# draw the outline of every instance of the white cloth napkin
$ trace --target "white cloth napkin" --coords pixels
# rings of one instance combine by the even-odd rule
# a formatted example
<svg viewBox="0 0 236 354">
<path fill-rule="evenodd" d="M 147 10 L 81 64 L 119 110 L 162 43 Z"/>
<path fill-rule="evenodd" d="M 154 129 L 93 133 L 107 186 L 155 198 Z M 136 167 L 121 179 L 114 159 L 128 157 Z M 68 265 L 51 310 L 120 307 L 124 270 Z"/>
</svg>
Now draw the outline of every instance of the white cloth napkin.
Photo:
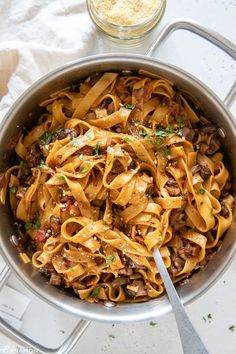
<svg viewBox="0 0 236 354">
<path fill-rule="evenodd" d="M 4 116 L 6 112 L 19 95 L 30 85 L 36 80 L 54 68 L 72 60 L 78 59 L 89 54 L 94 46 L 96 40 L 95 29 L 88 15 L 85 0 L 20 0 L 14 1 L 0 0 L 0 107 L 0 120 Z"/>
</svg>

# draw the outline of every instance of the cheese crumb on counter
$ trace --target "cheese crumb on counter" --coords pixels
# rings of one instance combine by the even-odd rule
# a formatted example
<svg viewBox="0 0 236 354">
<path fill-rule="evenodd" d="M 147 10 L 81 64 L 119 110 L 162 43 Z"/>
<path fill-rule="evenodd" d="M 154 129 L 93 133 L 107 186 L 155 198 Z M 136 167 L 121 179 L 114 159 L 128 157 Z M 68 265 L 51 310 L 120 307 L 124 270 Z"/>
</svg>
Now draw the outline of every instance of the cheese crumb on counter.
<svg viewBox="0 0 236 354">
<path fill-rule="evenodd" d="M 163 0 L 93 0 L 94 6 L 97 12 L 102 16 L 108 21 L 114 24 L 122 26 L 127 26 L 140 24 L 152 16 L 159 8 Z"/>
</svg>

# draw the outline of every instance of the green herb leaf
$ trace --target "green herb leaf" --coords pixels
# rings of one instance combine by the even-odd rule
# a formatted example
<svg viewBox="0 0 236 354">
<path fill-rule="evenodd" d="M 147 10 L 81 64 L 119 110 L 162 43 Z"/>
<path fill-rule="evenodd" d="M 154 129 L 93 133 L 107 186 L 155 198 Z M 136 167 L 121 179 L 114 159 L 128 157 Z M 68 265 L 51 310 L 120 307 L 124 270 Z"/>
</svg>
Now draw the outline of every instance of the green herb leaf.
<svg viewBox="0 0 236 354">
<path fill-rule="evenodd" d="M 13 187 L 9 188 L 10 193 L 15 194 L 17 190 L 17 187 Z"/>
<path fill-rule="evenodd" d="M 52 138 L 52 135 L 48 132 L 46 132 L 41 136 L 40 141 L 42 144 L 47 145 L 51 142 Z"/>
<path fill-rule="evenodd" d="M 20 162 L 20 168 L 26 168 L 27 166 L 26 162 L 22 160 Z"/>
<path fill-rule="evenodd" d="M 211 320 L 212 319 L 212 315 L 209 313 L 207 316 L 207 318 Z"/>
<path fill-rule="evenodd" d="M 43 167 L 45 164 L 45 162 L 42 158 L 40 161 L 39 167 Z"/>
<path fill-rule="evenodd" d="M 126 108 L 131 110 L 136 106 L 130 103 L 125 103 L 124 106 Z"/>
<path fill-rule="evenodd" d="M 155 136 L 158 137 L 166 137 L 172 133 L 173 133 L 173 128 L 171 127 L 167 127 L 164 129 L 156 130 L 154 133 Z"/>
<path fill-rule="evenodd" d="M 201 189 L 201 187 L 198 191 L 198 194 L 204 195 L 205 193 L 205 189 Z"/>
<path fill-rule="evenodd" d="M 210 216 L 213 217 L 214 215 L 214 210 L 215 209 L 211 208 Z"/>
<path fill-rule="evenodd" d="M 139 136 L 146 137 L 148 134 L 146 130 L 141 130 L 138 132 Z"/>
<path fill-rule="evenodd" d="M 165 140 L 161 137 L 157 137 L 156 142 L 158 145 L 161 145 L 164 141 Z"/>
<path fill-rule="evenodd" d="M 114 262 L 116 258 L 114 255 L 110 255 L 105 258 L 107 259 L 105 260 L 110 261 Z"/>
<path fill-rule="evenodd" d="M 184 121 L 183 123 L 182 119 L 178 118 L 176 118 L 176 122 L 177 122 L 179 128 L 184 128 L 185 126 Z"/>
<path fill-rule="evenodd" d="M 24 227 L 26 232 L 31 229 L 35 229 L 35 230 L 40 228 L 41 225 L 39 220 L 38 218 L 34 218 L 36 219 L 29 221 L 31 222 L 26 223 Z"/>
<path fill-rule="evenodd" d="M 114 262 L 116 258 L 114 255 L 110 255 L 106 257 L 106 260 L 104 264 L 104 268 L 110 267 L 109 266 L 109 262 L 111 262 L 109 261 Z"/>
<path fill-rule="evenodd" d="M 228 329 L 231 331 L 235 331 L 235 327 L 236 329 L 235 325 L 231 325 L 231 327 L 230 325 Z"/>
<path fill-rule="evenodd" d="M 97 297 L 100 291 L 100 287 L 96 287 L 91 291 L 90 296 L 93 297 Z"/>
<path fill-rule="evenodd" d="M 26 232 L 32 228 L 32 223 L 30 222 L 28 223 L 26 223 L 24 227 L 25 227 L 25 230 Z"/>
<path fill-rule="evenodd" d="M 64 181 L 66 181 L 65 177 L 62 175 L 57 177 L 59 178 L 57 179 Z"/>
<path fill-rule="evenodd" d="M 40 221 L 38 220 L 40 219 L 34 219 L 34 222 L 33 220 L 32 225 L 33 229 L 39 229 L 41 225 Z"/>
<path fill-rule="evenodd" d="M 126 138 L 123 138 L 123 141 L 127 143 L 130 143 L 131 141 L 132 140 L 128 137 L 124 137 Z"/>
<path fill-rule="evenodd" d="M 54 129 L 53 132 L 53 133 L 57 134 L 61 132 L 63 129 L 62 127 L 58 127 Z"/>
<path fill-rule="evenodd" d="M 80 169 L 80 173 L 86 173 L 88 170 L 88 168 L 86 167 L 81 167 Z"/>
<path fill-rule="evenodd" d="M 70 267 L 69 270 L 73 272 L 75 272 L 75 269 L 72 267 Z"/>
<path fill-rule="evenodd" d="M 94 150 L 96 156 L 99 156 L 100 154 L 100 145 L 101 144 L 97 143 L 94 148 L 93 150 Z"/>
<path fill-rule="evenodd" d="M 150 321 L 149 324 L 151 326 L 157 326 L 157 322 L 153 321 Z"/>
</svg>

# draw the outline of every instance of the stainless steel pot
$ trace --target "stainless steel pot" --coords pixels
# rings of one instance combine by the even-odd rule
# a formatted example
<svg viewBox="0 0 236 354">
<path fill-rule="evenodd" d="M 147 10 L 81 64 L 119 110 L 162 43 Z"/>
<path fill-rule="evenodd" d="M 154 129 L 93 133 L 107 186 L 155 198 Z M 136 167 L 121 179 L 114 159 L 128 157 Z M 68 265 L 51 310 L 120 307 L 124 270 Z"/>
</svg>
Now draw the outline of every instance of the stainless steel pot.
<svg viewBox="0 0 236 354">
<path fill-rule="evenodd" d="M 190 94 L 201 108 L 218 126 L 223 128 L 226 135 L 223 143 L 228 158 L 233 182 L 236 174 L 236 126 L 232 116 L 225 104 L 205 85 L 190 74 L 173 66 L 151 58 L 149 56 L 168 34 L 177 29 L 184 29 L 189 30 L 211 41 L 236 59 L 236 47 L 230 42 L 213 32 L 189 20 L 179 20 L 172 23 L 165 28 L 146 55 L 147 56 L 116 54 L 108 54 L 90 57 L 70 63 L 50 73 L 31 86 L 16 102 L 7 114 L 0 127 L 1 170 L 7 169 L 12 153 L 8 148 L 11 137 L 23 126 L 27 124 L 29 113 L 34 112 L 37 105 L 51 93 L 66 86 L 76 79 L 85 77 L 96 71 L 137 70 L 141 68 L 150 72 L 156 73 L 174 82 L 177 88 Z M 171 307 L 166 296 L 148 302 L 136 304 L 123 304 L 112 307 L 96 304 L 90 304 L 72 297 L 54 287 L 49 286 L 46 282 L 30 264 L 23 264 L 16 250 L 10 242 L 10 236 L 14 233 L 12 218 L 9 208 L 1 206 L 0 211 L 1 218 L 0 229 L 0 239 L 1 253 L 12 271 L 20 278 L 22 282 L 45 301 L 71 313 L 90 320 L 109 322 L 132 322 L 149 320 L 171 312 Z M 223 246 L 204 270 L 193 275 L 187 284 L 178 287 L 178 293 L 183 303 L 188 304 L 208 290 L 230 264 L 236 249 L 236 226 L 234 221 L 224 238 Z M 232 100 L 236 90 L 234 86 L 227 99 L 228 104 Z M 5 331 L 8 326 L 4 325 Z M 236 188 L 234 183 L 234 194 Z"/>
</svg>

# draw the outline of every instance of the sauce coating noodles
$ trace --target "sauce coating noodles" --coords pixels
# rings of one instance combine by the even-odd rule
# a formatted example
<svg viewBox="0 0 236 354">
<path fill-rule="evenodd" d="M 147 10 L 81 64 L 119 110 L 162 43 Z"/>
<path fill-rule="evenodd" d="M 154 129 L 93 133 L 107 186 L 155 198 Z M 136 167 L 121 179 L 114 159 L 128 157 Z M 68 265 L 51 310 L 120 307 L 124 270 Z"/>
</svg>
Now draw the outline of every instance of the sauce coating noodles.
<svg viewBox="0 0 236 354">
<path fill-rule="evenodd" d="M 8 195 L 13 215 L 18 224 L 19 251 L 25 261 L 32 261 L 33 265 L 49 278 L 50 284 L 73 289 L 80 299 L 94 302 L 110 300 L 116 302 L 138 302 L 156 298 L 164 292 L 164 286 L 152 256 L 153 247 L 159 248 L 165 264 L 174 282 L 188 278 L 194 271 L 208 262 L 220 246 L 222 237 L 232 222 L 233 197 L 230 193 L 229 173 L 224 164 L 217 127 L 192 107 L 180 92 L 166 79 L 141 71 L 137 73 L 96 73 L 77 84 L 55 93 L 41 104 L 43 112 L 34 128 L 20 136 L 15 149 L 19 162 L 7 170 L 1 177 L 0 201 L 5 204 Z"/>
</svg>

